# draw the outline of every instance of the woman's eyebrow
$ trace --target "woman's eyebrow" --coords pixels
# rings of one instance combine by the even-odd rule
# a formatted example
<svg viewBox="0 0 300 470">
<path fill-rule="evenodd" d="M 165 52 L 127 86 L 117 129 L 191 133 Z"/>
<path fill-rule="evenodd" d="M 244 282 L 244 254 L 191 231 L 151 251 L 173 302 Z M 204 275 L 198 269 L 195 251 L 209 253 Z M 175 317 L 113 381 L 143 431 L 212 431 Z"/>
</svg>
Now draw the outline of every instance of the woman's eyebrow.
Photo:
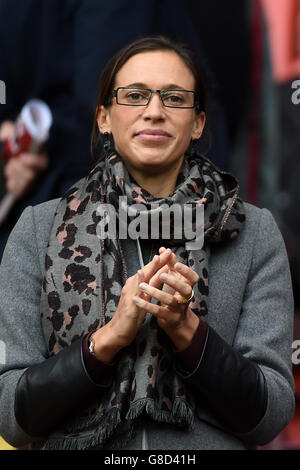
<svg viewBox="0 0 300 470">
<path fill-rule="evenodd" d="M 145 88 L 149 88 L 145 83 L 139 82 L 134 82 L 136 83 L 131 83 L 125 86 L 128 87 L 134 87 Z"/>
<path fill-rule="evenodd" d="M 178 89 L 182 90 L 186 88 L 184 88 L 178 84 L 170 83 L 171 84 L 167 84 L 160 89 L 164 90 L 173 89 Z M 142 88 L 151 89 L 147 84 L 140 82 L 134 82 L 136 83 L 131 83 L 125 86 L 128 87 L 135 87 Z"/>
</svg>

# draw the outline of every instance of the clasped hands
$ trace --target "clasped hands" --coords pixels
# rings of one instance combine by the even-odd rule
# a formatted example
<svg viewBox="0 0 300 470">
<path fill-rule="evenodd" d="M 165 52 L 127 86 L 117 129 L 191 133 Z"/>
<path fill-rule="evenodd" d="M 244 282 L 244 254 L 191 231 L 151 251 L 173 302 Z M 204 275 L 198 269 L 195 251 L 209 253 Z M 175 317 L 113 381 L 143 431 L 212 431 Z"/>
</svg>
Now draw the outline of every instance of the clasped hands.
<svg viewBox="0 0 300 470">
<path fill-rule="evenodd" d="M 170 249 L 166 250 L 163 246 L 159 251 L 160 255 L 155 255 L 152 261 L 143 269 L 139 270 L 137 274 L 140 294 L 133 297 L 133 302 L 139 307 L 149 313 L 156 316 L 158 324 L 167 334 L 180 328 L 185 325 L 187 316 L 190 314 L 189 307 L 189 302 L 193 296 L 193 286 L 198 280 L 200 276 L 187 266 L 179 262 L 175 254 Z M 152 297 L 161 304 L 151 303 Z"/>
<path fill-rule="evenodd" d="M 128 278 L 122 290 L 117 309 L 111 320 L 93 334 L 95 345 L 94 351 L 97 357 L 105 362 L 110 362 L 119 350 L 130 344 L 135 338 L 147 312 L 155 316 L 158 324 L 170 338 L 177 350 L 183 350 L 190 344 L 199 324 L 199 317 L 189 308 L 189 302 L 182 303 L 186 300 L 191 298 L 193 287 L 199 280 L 199 275 L 187 266 L 179 262 L 175 254 L 170 250 L 162 247 L 152 260 L 134 275 Z M 152 303 L 150 299 L 155 299 L 160 304 Z"/>
</svg>

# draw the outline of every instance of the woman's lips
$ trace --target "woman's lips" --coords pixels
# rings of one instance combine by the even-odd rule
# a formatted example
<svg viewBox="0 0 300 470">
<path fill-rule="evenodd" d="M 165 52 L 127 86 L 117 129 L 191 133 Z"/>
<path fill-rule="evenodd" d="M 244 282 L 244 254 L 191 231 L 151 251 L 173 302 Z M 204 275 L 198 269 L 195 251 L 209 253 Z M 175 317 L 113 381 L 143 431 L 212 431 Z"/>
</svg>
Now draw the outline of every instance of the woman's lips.
<svg viewBox="0 0 300 470">
<path fill-rule="evenodd" d="M 159 129 L 144 129 L 136 134 L 136 138 L 140 140 L 156 142 L 164 142 L 170 139 L 172 137 L 167 132 Z"/>
</svg>

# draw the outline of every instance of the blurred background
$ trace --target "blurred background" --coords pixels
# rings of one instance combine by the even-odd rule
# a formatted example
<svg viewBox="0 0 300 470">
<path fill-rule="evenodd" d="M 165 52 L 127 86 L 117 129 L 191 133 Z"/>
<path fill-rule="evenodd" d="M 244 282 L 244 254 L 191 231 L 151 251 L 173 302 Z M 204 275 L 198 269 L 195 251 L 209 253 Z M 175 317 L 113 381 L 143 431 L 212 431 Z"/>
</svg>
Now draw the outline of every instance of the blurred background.
<svg viewBox="0 0 300 470">
<path fill-rule="evenodd" d="M 25 104 L 32 98 L 43 100 L 50 108 L 54 120 L 45 146 L 9 159 L 0 158 L 0 201 L 8 193 L 13 194 L 14 202 L 8 214 L 0 222 L 0 259 L 9 234 L 24 208 L 62 195 L 73 183 L 86 174 L 91 165 L 89 143 L 96 99 L 97 83 L 107 61 L 119 48 L 138 37 L 160 33 L 187 44 L 196 52 L 206 73 L 209 94 L 208 103 L 209 126 L 213 137 L 212 141 L 203 137 L 203 151 L 218 166 L 235 174 L 239 179 L 241 186 L 241 196 L 247 201 L 272 212 L 284 236 L 290 261 L 295 297 L 295 321 L 294 340 L 300 340 L 300 69 L 300 0 L 186 0 L 112 0 L 0 0 L 0 45 L 0 79 L 5 85 L 5 96 L 0 97 L 0 145 L 11 135 L 13 124 Z M 295 353 L 294 372 L 296 388 L 296 411 L 292 421 L 275 440 L 261 449 L 300 449 L 300 367 Z M 10 448 L 0 437 L 0 449 Z"/>
</svg>

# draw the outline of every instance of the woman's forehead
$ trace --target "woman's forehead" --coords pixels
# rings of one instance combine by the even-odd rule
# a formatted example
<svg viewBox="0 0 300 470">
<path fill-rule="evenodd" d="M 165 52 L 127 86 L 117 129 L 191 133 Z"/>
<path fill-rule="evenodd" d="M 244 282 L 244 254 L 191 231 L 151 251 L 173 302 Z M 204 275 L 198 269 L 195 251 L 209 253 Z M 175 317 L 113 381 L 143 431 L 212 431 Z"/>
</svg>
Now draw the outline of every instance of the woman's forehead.
<svg viewBox="0 0 300 470">
<path fill-rule="evenodd" d="M 129 59 L 121 68 L 116 75 L 115 84 L 115 89 L 119 86 L 130 86 L 136 83 L 142 84 L 146 87 L 164 88 L 169 87 L 169 84 L 177 84 L 179 87 L 187 89 L 194 89 L 195 81 L 192 71 L 187 66 L 179 55 L 172 51 L 150 51 L 136 54 Z"/>
</svg>

